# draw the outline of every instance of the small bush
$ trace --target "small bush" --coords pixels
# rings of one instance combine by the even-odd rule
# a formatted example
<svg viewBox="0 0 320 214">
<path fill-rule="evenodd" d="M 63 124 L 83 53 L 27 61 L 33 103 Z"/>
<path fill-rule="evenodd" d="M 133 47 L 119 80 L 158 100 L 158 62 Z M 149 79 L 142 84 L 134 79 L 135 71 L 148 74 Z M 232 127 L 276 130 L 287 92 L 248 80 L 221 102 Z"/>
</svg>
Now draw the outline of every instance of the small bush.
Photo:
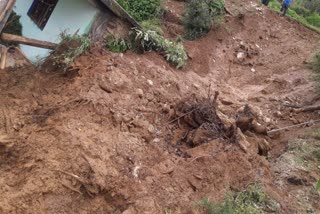
<svg viewBox="0 0 320 214">
<path fill-rule="evenodd" d="M 22 35 L 22 26 L 20 22 L 20 20 L 21 16 L 18 15 L 13 11 L 10 15 L 7 22 L 6 23 L 4 27 L 2 32 L 16 35 Z M 19 44 L 15 42 L 9 42 L 3 41 L 1 38 L 0 43 L 6 46 L 18 46 Z"/>
<path fill-rule="evenodd" d="M 263 191 L 259 185 L 250 185 L 247 189 L 243 191 L 230 194 L 226 196 L 224 201 L 219 204 L 215 204 L 211 202 L 206 198 L 200 201 L 199 205 L 205 210 L 207 214 L 263 214 L 265 209 L 272 210 L 274 214 L 279 212 L 276 203 L 267 196 Z"/>
<path fill-rule="evenodd" d="M 183 21 L 186 31 L 186 39 L 195 39 L 204 35 L 208 33 L 210 29 L 213 24 L 217 24 L 222 18 L 224 13 L 224 0 L 190 0 L 189 4 L 186 7 L 185 13 L 183 17 Z"/>
<path fill-rule="evenodd" d="M 117 1 L 134 19 L 139 22 L 147 20 L 152 19 L 160 15 L 162 10 L 161 4 L 161 0 L 117 0 Z"/>
<path fill-rule="evenodd" d="M 53 64 L 59 67 L 63 67 L 65 71 L 66 70 L 67 70 L 77 57 L 79 56 L 89 49 L 91 45 L 91 41 L 87 36 L 83 35 L 84 36 L 78 35 L 71 35 L 64 33 L 63 33 L 59 36 L 61 36 L 61 42 L 53 53 Z"/>
<path fill-rule="evenodd" d="M 112 36 L 106 39 L 107 41 L 106 48 L 112 52 L 121 53 L 131 49 L 132 47 L 131 43 L 128 41 L 124 39 L 120 38 L 116 38 Z"/>
<path fill-rule="evenodd" d="M 183 67 L 186 63 L 187 59 L 187 55 L 182 44 L 173 42 L 167 39 L 166 39 L 161 35 L 154 31 L 148 30 L 142 30 L 135 28 L 133 31 L 134 38 L 136 43 L 135 46 L 145 51 L 149 51 L 152 50 L 156 51 L 160 53 L 164 56 L 167 61 L 173 64 L 178 68 L 179 68 Z"/>
</svg>

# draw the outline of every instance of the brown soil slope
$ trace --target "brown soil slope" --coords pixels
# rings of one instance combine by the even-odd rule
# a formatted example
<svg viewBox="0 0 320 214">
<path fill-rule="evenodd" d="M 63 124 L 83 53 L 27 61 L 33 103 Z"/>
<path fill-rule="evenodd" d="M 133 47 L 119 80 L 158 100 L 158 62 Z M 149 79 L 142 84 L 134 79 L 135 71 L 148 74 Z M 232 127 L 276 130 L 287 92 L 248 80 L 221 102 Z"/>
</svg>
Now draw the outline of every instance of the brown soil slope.
<svg viewBox="0 0 320 214">
<path fill-rule="evenodd" d="M 275 140 L 263 135 L 246 132 L 248 147 L 221 139 L 210 140 L 204 144 L 185 144 L 182 135 L 188 135 L 188 127 L 178 122 L 168 123 L 174 117 L 174 107 L 183 99 L 207 97 L 210 90 L 220 92 L 217 105 L 220 113 L 227 115 L 225 121 L 234 119 L 238 109 L 249 103 L 254 108 L 259 122 L 270 129 L 320 117 L 312 114 L 302 114 L 293 117 L 287 109 L 283 109 L 283 102 L 306 104 L 315 97 L 311 74 L 303 62 L 308 61 L 318 42 L 319 35 L 264 8 L 260 9 L 257 5 L 248 4 L 240 16 L 227 18 L 226 23 L 199 40 L 185 43 L 191 60 L 185 70 L 174 70 L 161 57 L 154 53 L 139 55 L 133 53 L 113 54 L 96 47 L 76 61 L 76 66 L 80 69 L 77 77 L 41 72 L 26 68 L 13 71 L 0 71 L 0 213 L 163 213 L 166 207 L 173 213 L 195 213 L 194 204 L 204 196 L 216 201 L 221 200 L 227 191 L 245 188 L 249 183 L 260 182 L 271 196 L 279 202 L 283 213 L 298 213 L 298 207 L 286 190 L 279 189 L 274 181 L 278 179 L 273 170 L 272 161 L 268 162 L 265 157 L 258 154 L 258 143 L 266 139 L 272 148 L 270 156 L 276 158 L 281 149 L 278 143 L 294 130 Z M 239 60 L 236 56 L 240 52 L 245 52 L 245 57 Z"/>
</svg>

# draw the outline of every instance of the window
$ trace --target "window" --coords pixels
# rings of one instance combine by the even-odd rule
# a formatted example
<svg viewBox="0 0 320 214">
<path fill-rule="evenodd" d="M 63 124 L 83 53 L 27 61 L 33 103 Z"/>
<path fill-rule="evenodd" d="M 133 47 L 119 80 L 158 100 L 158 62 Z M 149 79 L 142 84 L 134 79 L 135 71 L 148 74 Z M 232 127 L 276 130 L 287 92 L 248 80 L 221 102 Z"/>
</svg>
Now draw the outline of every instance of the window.
<svg viewBox="0 0 320 214">
<path fill-rule="evenodd" d="M 55 7 L 58 1 L 59 0 L 34 0 L 28 12 L 28 15 L 37 26 L 42 30 L 44 29 Z"/>
</svg>

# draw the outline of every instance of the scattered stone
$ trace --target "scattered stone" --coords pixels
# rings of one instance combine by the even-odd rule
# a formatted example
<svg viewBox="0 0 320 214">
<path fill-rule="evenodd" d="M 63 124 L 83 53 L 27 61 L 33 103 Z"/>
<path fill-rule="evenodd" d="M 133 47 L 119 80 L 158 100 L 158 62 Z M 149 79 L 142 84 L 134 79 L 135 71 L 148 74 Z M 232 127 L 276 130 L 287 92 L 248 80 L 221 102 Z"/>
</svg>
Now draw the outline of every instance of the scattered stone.
<svg viewBox="0 0 320 214">
<path fill-rule="evenodd" d="M 250 144 L 247 140 L 245 136 L 242 132 L 240 128 L 237 128 L 237 135 L 239 142 L 239 147 L 246 153 L 248 152 L 248 148 L 250 145 Z"/>
<path fill-rule="evenodd" d="M 198 84 L 194 83 L 191 85 L 197 89 L 201 88 L 200 87 Z"/>
<path fill-rule="evenodd" d="M 104 84 L 99 84 L 99 87 L 104 91 L 108 93 L 112 93 L 112 89 L 108 86 Z"/>
<path fill-rule="evenodd" d="M 241 52 L 238 52 L 237 55 L 237 59 L 239 60 L 243 60 L 245 57 L 245 53 Z"/>
<path fill-rule="evenodd" d="M 264 122 L 269 123 L 271 122 L 271 119 L 267 117 L 264 117 Z"/>
<path fill-rule="evenodd" d="M 223 97 L 225 98 L 220 98 L 221 103 L 224 105 L 230 105 L 234 104 L 232 101 L 227 98 Z"/>
<path fill-rule="evenodd" d="M 150 86 L 153 86 L 154 85 L 153 81 L 148 79 L 147 82 Z"/>
<path fill-rule="evenodd" d="M 154 126 L 150 124 L 148 127 L 149 134 L 150 132 L 151 134 L 155 132 L 155 130 Z"/>
<path fill-rule="evenodd" d="M 274 97 L 270 97 L 269 100 L 270 101 L 278 101 L 278 99 Z"/>
<path fill-rule="evenodd" d="M 290 118 L 289 120 L 293 122 L 293 124 L 299 124 L 299 121 L 295 118 Z"/>
<path fill-rule="evenodd" d="M 282 115 L 283 114 L 279 111 L 277 111 L 273 114 L 277 117 L 281 117 Z"/>
<path fill-rule="evenodd" d="M 152 93 L 148 93 L 146 94 L 146 98 L 150 103 L 154 98 L 154 97 Z"/>
<path fill-rule="evenodd" d="M 144 94 L 143 90 L 139 88 L 139 89 L 136 90 L 137 95 L 141 98 L 142 98 Z"/>
<path fill-rule="evenodd" d="M 169 113 L 170 109 L 170 106 L 167 104 L 163 104 L 162 109 L 163 112 L 165 113 Z"/>
<path fill-rule="evenodd" d="M 268 154 L 271 149 L 270 144 L 267 140 L 264 139 L 258 143 L 258 154 L 264 156 L 268 156 Z"/>
<path fill-rule="evenodd" d="M 267 128 L 264 126 L 260 124 L 255 120 L 253 120 L 252 123 L 252 127 L 255 132 L 259 134 L 262 134 L 267 135 Z"/>
<path fill-rule="evenodd" d="M 251 68 L 251 72 L 255 73 L 257 71 L 253 68 Z"/>
<path fill-rule="evenodd" d="M 155 143 L 160 143 L 160 139 L 159 138 L 155 138 L 155 140 L 154 138 L 152 142 Z"/>
</svg>

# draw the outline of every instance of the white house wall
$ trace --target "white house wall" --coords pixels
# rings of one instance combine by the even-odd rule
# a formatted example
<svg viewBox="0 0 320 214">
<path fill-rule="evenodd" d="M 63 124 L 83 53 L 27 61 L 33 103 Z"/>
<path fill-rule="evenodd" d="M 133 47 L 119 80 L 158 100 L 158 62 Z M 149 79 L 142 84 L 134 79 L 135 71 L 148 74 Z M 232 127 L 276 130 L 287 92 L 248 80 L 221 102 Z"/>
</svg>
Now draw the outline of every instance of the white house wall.
<svg viewBox="0 0 320 214">
<path fill-rule="evenodd" d="M 17 14 L 21 16 L 20 20 L 23 27 L 23 36 L 32 38 L 42 40 L 53 42 L 59 42 L 59 36 L 61 32 L 66 31 L 71 34 L 72 34 L 79 30 L 79 34 L 87 33 L 94 18 L 98 11 L 98 9 L 93 6 L 86 0 L 59 0 L 44 29 L 40 30 L 38 26 L 31 20 L 27 14 L 32 4 L 33 0 L 17 0 L 16 5 L 14 9 Z M 22 51 L 33 61 L 40 59 L 48 55 L 49 50 L 22 45 L 21 46 Z"/>
</svg>

